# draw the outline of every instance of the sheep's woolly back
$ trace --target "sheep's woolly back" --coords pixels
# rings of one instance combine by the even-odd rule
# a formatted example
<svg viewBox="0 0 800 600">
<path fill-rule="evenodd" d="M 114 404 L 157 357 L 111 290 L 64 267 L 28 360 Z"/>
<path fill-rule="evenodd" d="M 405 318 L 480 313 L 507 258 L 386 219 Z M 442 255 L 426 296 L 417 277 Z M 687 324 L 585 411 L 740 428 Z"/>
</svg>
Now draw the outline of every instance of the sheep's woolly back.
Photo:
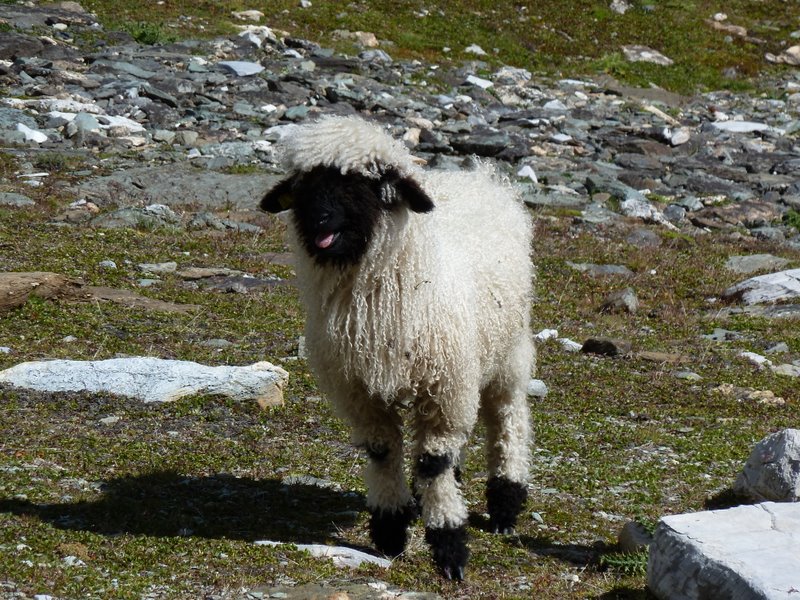
<svg viewBox="0 0 800 600">
<path fill-rule="evenodd" d="M 314 122 L 291 128 L 282 141 L 284 166 L 291 172 L 309 171 L 316 166 L 325 166 L 337 168 L 344 174 L 355 173 L 376 179 L 384 172 L 386 167 L 392 167 L 402 175 L 411 175 L 418 170 L 406 148 L 379 127 L 358 117 L 328 116 Z"/>
</svg>

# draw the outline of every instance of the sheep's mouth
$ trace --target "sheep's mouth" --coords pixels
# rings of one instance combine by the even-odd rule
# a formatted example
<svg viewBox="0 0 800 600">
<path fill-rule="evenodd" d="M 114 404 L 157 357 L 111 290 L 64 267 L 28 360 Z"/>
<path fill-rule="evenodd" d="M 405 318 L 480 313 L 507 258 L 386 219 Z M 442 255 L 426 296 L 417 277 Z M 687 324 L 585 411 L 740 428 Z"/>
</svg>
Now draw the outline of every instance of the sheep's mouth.
<svg viewBox="0 0 800 600">
<path fill-rule="evenodd" d="M 329 248 L 335 244 L 339 237 L 339 232 L 329 232 L 325 231 L 318 234 L 315 238 L 315 244 L 317 248 L 324 250 Z"/>
</svg>

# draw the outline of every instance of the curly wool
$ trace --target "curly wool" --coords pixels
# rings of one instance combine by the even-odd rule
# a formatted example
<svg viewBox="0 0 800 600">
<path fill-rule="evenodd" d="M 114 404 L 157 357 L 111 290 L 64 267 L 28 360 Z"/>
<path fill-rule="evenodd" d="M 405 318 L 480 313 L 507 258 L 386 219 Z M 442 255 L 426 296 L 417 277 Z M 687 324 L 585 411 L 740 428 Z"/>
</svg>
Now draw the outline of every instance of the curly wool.
<svg viewBox="0 0 800 600">
<path fill-rule="evenodd" d="M 303 252 L 298 253 L 298 281 L 308 314 L 306 332 L 311 361 L 322 388 L 337 402 L 350 396 L 348 389 L 362 383 L 368 394 L 387 404 L 410 397 L 427 398 L 439 404 L 451 427 L 459 429 L 473 422 L 479 405 L 478 391 L 504 372 L 509 353 L 521 336 L 528 335 L 533 269 L 529 258 L 532 228 L 530 218 L 510 186 L 500 182 L 488 166 L 469 172 L 422 171 L 414 166 L 407 150 L 375 126 L 355 117 L 325 119 L 319 123 L 298 128 L 285 141 L 287 164 L 305 170 L 321 163 L 360 173 L 382 170 L 387 165 L 410 171 L 437 206 L 429 215 L 402 211 L 385 212 L 365 257 L 355 268 L 343 270 L 321 266 Z M 422 401 L 416 410 L 434 414 Z"/>
<path fill-rule="evenodd" d="M 373 540 L 380 550 L 395 554 L 403 549 L 414 502 L 403 468 L 404 423 L 399 408 L 407 406 L 412 409 L 415 492 L 435 562 L 447 578 L 462 579 L 468 555 L 466 528 L 468 513 L 456 476 L 459 458 L 481 410 L 486 425 L 487 457 L 491 484 L 487 489 L 491 523 L 498 532 L 512 530 L 526 497 L 529 465 L 530 423 L 525 391 L 536 357 L 529 325 L 533 274 L 530 251 L 533 224 L 511 187 L 486 165 L 469 172 L 426 172 L 415 166 L 409 152 L 380 128 L 353 117 L 331 117 L 295 129 L 284 139 L 285 163 L 291 175 L 265 196 L 261 206 L 273 212 L 293 206 L 290 233 L 297 256 L 297 281 L 307 313 L 306 332 L 310 365 L 338 414 L 352 425 L 354 443 L 366 447 L 370 458 L 364 473 Z M 345 239 L 338 247 L 358 250 L 342 254 L 350 260 L 329 261 L 332 239 Z"/>
<path fill-rule="evenodd" d="M 285 135 L 282 141 L 284 166 L 290 172 L 310 171 L 313 167 L 324 166 L 338 168 L 343 174 L 356 173 L 372 178 L 379 178 L 386 166 L 391 165 L 403 175 L 412 175 L 419 170 L 403 145 L 384 133 L 375 126 L 358 117 L 351 116 L 328 118 L 306 125 L 292 127 Z"/>
</svg>

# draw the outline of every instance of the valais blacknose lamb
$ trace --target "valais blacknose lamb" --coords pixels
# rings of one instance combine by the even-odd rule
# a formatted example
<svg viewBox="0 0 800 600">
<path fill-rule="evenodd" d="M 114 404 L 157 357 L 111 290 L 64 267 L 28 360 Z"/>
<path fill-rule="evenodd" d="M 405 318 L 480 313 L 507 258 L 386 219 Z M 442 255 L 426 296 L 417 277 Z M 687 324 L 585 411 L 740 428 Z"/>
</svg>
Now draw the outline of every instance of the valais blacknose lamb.
<svg viewBox="0 0 800 600">
<path fill-rule="evenodd" d="M 529 465 L 530 419 L 525 390 L 534 366 L 535 351 L 529 326 L 533 271 L 530 255 L 532 229 L 529 215 L 509 185 L 499 180 L 488 165 L 469 172 L 432 172 L 419 168 L 406 148 L 377 126 L 357 117 L 329 117 L 292 129 L 282 141 L 287 178 L 266 194 L 260 206 L 269 213 L 290 210 L 290 236 L 297 255 L 298 284 L 307 313 L 306 335 L 310 365 L 338 414 L 352 427 L 353 443 L 364 448 L 369 459 L 365 472 L 371 536 L 377 548 L 388 555 L 400 555 L 406 546 L 408 526 L 420 510 L 435 563 L 447 578 L 462 580 L 468 557 L 466 522 L 468 515 L 460 485 L 459 458 L 480 413 L 486 424 L 489 478 L 485 495 L 493 531 L 511 532 L 526 499 Z M 413 462 L 413 493 L 403 469 L 404 416 L 409 417 Z"/>
</svg>

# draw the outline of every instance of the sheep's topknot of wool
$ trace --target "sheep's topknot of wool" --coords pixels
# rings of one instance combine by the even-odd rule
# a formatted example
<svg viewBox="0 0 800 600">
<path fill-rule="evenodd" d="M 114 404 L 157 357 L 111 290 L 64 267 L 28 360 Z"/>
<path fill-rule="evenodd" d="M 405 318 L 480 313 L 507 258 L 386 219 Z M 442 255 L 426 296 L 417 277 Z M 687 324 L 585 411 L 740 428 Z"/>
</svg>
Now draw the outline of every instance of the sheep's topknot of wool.
<svg viewBox="0 0 800 600">
<path fill-rule="evenodd" d="M 371 178 L 378 178 L 383 174 L 387 167 L 391 166 L 402 175 L 411 175 L 417 170 L 407 149 L 380 127 L 357 117 L 328 116 L 307 124 L 293 127 L 282 140 L 284 165 L 291 172 L 309 171 L 316 166 L 323 166 L 337 168 L 344 174 L 355 173 Z"/>
</svg>

